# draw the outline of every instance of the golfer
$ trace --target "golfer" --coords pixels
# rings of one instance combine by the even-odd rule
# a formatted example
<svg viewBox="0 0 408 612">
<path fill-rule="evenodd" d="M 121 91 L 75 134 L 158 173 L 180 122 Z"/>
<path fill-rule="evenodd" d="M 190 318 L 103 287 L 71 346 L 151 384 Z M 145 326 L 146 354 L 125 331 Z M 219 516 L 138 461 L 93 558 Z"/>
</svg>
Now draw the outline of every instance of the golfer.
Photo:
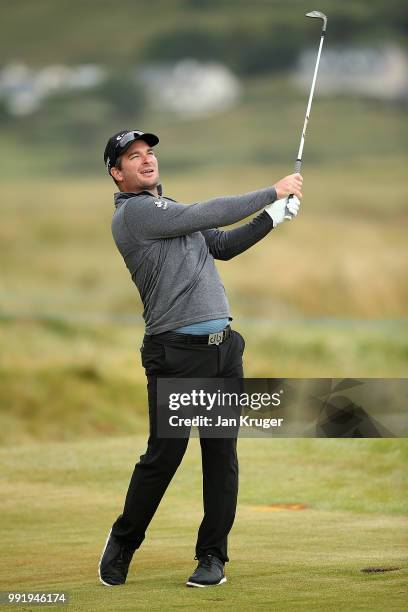
<svg viewBox="0 0 408 612">
<path fill-rule="evenodd" d="M 243 377 L 242 357 L 245 343 L 241 335 L 230 327 L 231 315 L 226 293 L 214 263 L 215 259 L 228 260 L 250 248 L 286 219 L 296 216 L 300 205 L 302 180 L 301 174 L 288 175 L 273 186 L 242 195 L 216 198 L 186 206 L 164 195 L 159 180 L 158 163 L 154 148 L 160 140 L 155 134 L 134 130 L 124 130 L 110 137 L 105 149 L 104 158 L 106 167 L 119 190 L 114 196 L 115 209 L 112 222 L 113 237 L 142 299 L 146 326 L 141 355 L 147 378 L 150 430 L 146 451 L 134 468 L 122 513 L 113 524 L 100 559 L 99 576 L 102 583 L 111 586 L 125 583 L 133 555 L 143 542 L 145 534 L 162 498 L 186 451 L 188 438 L 159 438 L 157 434 L 157 377 Z M 224 564 L 228 561 L 227 538 L 234 522 L 238 487 L 237 439 L 201 438 L 204 514 L 198 533 L 195 550 L 198 566 L 186 582 L 187 586 L 204 587 L 225 583 Z M 260 214 L 247 223 L 228 231 L 216 229 L 239 221 L 261 210 Z"/>
</svg>

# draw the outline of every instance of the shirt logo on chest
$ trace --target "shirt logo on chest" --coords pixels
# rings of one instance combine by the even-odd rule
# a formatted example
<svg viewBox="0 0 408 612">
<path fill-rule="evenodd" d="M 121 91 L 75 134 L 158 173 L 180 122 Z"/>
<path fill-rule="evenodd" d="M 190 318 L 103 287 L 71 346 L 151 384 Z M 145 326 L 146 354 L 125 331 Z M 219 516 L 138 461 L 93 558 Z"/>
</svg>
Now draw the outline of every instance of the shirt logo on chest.
<svg viewBox="0 0 408 612">
<path fill-rule="evenodd" d="M 159 199 L 160 200 L 155 200 L 154 203 L 157 206 L 155 207 L 162 208 L 164 210 L 165 210 L 169 207 L 168 206 L 167 202 L 164 201 Z"/>
</svg>

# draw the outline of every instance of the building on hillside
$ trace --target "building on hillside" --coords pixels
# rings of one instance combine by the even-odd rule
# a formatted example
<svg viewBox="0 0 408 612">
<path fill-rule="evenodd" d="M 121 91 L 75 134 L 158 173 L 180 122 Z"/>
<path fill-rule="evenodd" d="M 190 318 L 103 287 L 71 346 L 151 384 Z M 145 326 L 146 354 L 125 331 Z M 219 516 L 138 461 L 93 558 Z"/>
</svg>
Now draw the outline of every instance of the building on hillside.
<svg viewBox="0 0 408 612">
<path fill-rule="evenodd" d="M 360 47 L 348 47 L 323 49 L 318 76 L 318 85 L 319 95 L 344 94 L 352 94 L 386 101 L 408 103 L 408 58 L 402 49 L 396 46 L 388 45 L 380 48 Z M 299 58 L 298 67 L 294 74 L 295 83 L 305 90 L 309 90 L 316 59 L 316 49 L 302 51 Z"/>
<path fill-rule="evenodd" d="M 195 60 L 186 59 L 174 64 L 165 66 L 161 65 L 149 65 L 136 73 L 136 77 L 145 87 L 151 102 L 158 109 L 171 111 L 183 116 L 190 117 L 204 116 L 225 110 L 233 106 L 238 99 L 241 91 L 240 82 L 226 66 L 218 63 L 201 63 Z"/>
<path fill-rule="evenodd" d="M 29 115 L 36 111 L 47 97 L 57 92 L 90 89 L 97 86 L 106 78 L 105 71 L 102 67 L 92 64 L 86 64 L 70 67 L 62 65 L 47 65 L 42 68 L 35 70 L 21 63 L 11 63 L 3 68 L 0 72 L 0 97 L 4 100 L 7 111 L 12 115 L 17 116 Z"/>
</svg>

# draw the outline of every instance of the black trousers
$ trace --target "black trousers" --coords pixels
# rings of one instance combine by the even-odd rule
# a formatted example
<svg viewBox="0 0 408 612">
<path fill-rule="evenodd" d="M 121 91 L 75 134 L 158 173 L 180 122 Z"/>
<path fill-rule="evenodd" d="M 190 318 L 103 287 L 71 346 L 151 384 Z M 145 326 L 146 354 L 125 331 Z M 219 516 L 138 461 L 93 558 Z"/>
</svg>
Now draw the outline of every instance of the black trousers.
<svg viewBox="0 0 408 612">
<path fill-rule="evenodd" d="M 161 334 L 154 336 L 145 336 L 142 348 L 142 363 L 146 371 L 149 407 L 150 433 L 146 451 L 135 466 L 130 482 L 123 511 L 113 525 L 112 532 L 118 539 L 136 548 L 143 542 L 146 530 L 164 494 L 186 451 L 189 438 L 157 438 L 157 419 L 156 410 L 158 377 L 201 377 L 205 378 L 220 377 L 224 378 L 243 377 L 242 357 L 245 343 L 239 332 L 232 331 L 231 336 L 220 345 L 190 344 L 183 343 L 183 336 L 175 340 L 173 334 Z M 202 463 L 204 516 L 199 528 L 195 552 L 197 558 L 206 554 L 213 554 L 225 562 L 229 560 L 227 552 L 227 537 L 235 518 L 238 488 L 237 439 L 200 438 Z"/>
</svg>

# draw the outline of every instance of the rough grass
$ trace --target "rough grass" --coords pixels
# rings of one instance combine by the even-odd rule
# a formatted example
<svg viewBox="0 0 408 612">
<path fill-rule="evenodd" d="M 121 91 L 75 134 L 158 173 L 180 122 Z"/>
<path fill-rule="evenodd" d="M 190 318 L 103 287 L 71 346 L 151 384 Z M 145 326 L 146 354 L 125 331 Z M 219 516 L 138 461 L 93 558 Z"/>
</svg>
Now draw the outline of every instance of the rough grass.
<svg viewBox="0 0 408 612">
<path fill-rule="evenodd" d="M 97 583 L 97 565 L 106 534 L 121 508 L 132 466 L 144 448 L 144 436 L 126 438 L 21 446 L 0 451 L 1 473 L 2 554 L 0 560 L 1 590 L 65 590 L 69 592 L 72 610 L 131 610 L 187 608 L 193 610 L 219 608 L 295 610 L 309 608 L 316 610 L 404 610 L 406 602 L 407 541 L 407 500 L 405 492 L 407 446 L 405 440 L 241 440 L 239 444 L 241 469 L 240 500 L 236 523 L 230 538 L 230 563 L 227 568 L 228 583 L 213 590 L 186 589 L 184 583 L 194 566 L 193 555 L 197 527 L 201 519 L 201 476 L 198 441 L 191 440 L 187 454 L 154 519 L 143 547 L 136 555 L 126 586 L 110 590 Z M 302 502 L 308 506 L 303 511 L 261 511 L 264 504 Z M 369 566 L 401 568 L 397 571 L 366 575 L 360 571 Z"/>
<path fill-rule="evenodd" d="M 272 318 L 279 316 L 326 316 L 387 319 L 407 317 L 408 287 L 405 266 L 407 247 L 404 228 L 405 212 L 404 164 L 388 167 L 395 187 L 395 199 L 387 199 L 387 185 L 371 184 L 360 178 L 380 171 L 377 162 L 367 162 L 349 169 L 347 177 L 341 181 L 341 168 L 309 171 L 302 212 L 296 221 L 279 228 L 255 247 L 234 260 L 218 264 L 227 287 L 234 313 Z M 4 200 L 10 202 L 2 221 L 0 255 L 6 263 L 2 275 L 0 308 L 3 313 L 78 314 L 96 313 L 125 314 L 140 312 L 140 301 L 110 235 L 110 220 L 113 208 L 109 182 L 88 180 L 62 183 L 52 180 L 33 182 L 18 189 L 5 188 Z M 204 173 L 183 183 L 178 177 L 169 186 L 169 192 L 183 201 L 195 201 L 198 192 L 201 198 L 247 190 L 273 182 L 266 173 L 257 171 L 234 184 L 231 174 L 225 173 L 206 186 Z M 279 166 L 274 173 L 276 178 L 285 172 Z"/>
<path fill-rule="evenodd" d="M 274 377 L 330 376 L 393 377 L 406 375 L 408 287 L 406 269 L 407 252 L 406 123 L 400 109 L 356 99 L 316 99 L 304 168 L 304 200 L 297 220 L 280 227 L 254 248 L 232 261 L 218 264 L 230 300 L 234 326 L 245 334 L 247 342 L 245 363 L 247 376 Z M 60 439 L 137 431 L 145 408 L 145 381 L 138 354 L 142 333 L 140 300 L 110 234 L 113 183 L 104 175 L 100 179 L 71 177 L 64 164 L 79 151 L 70 151 L 63 137 L 59 146 L 17 142 L 3 125 L 5 144 L 0 159 L 8 184 L 3 184 L 4 211 L 0 228 L 0 257 L 3 264 L 0 285 L 0 362 L 1 440 Z M 239 193 L 271 184 L 290 170 L 304 108 L 304 95 L 295 91 L 286 78 L 264 78 L 245 83 L 241 103 L 229 112 L 195 121 L 177 121 L 149 110 L 143 124 L 154 126 L 162 138 L 158 151 L 166 193 L 181 201 L 192 202 L 222 194 Z M 99 158 L 105 136 L 101 133 L 99 145 L 91 142 L 81 169 L 85 174 Z M 54 174 L 60 161 L 65 169 L 62 177 Z"/>
<path fill-rule="evenodd" d="M 10 445 L 32 439 L 47 440 L 71 440 L 81 436 L 125 435 L 131 432 L 138 432 L 146 419 L 146 381 L 139 354 L 143 333 L 142 326 L 106 320 L 87 324 L 75 321 L 52 319 L 40 321 L 19 319 L 0 322 L 0 343 L 5 349 L 0 356 L 0 443 Z M 353 322 L 319 321 L 251 321 L 244 318 L 235 325 L 247 337 L 244 359 L 246 377 L 405 377 L 408 352 L 408 337 L 404 325 Z"/>
</svg>

